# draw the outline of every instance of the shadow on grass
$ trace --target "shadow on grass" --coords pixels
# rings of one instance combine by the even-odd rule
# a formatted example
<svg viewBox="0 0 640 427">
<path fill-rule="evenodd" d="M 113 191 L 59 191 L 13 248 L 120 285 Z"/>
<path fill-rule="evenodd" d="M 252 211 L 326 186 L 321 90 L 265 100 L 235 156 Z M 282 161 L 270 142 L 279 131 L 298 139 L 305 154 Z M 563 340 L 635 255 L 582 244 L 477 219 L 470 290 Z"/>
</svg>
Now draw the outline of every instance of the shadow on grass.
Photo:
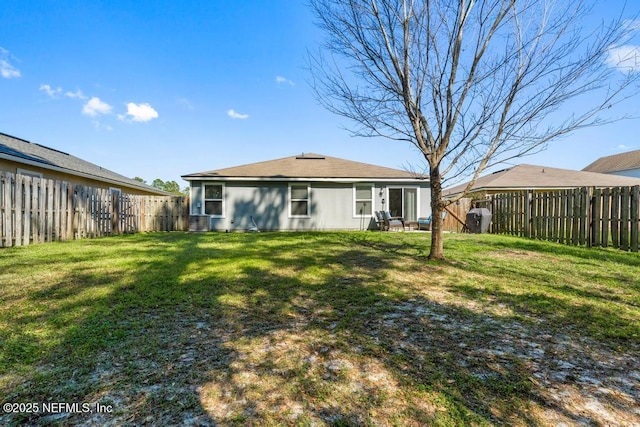
<svg viewBox="0 0 640 427">
<path fill-rule="evenodd" d="M 192 424 L 326 423 L 335 425 L 390 424 L 429 424 L 538 423 L 529 411 L 531 402 L 542 399 L 532 388 L 532 371 L 525 359 L 512 355 L 509 345 L 518 338 L 512 330 L 505 330 L 494 315 L 436 302 L 411 289 L 395 285 L 393 273 L 397 260 L 409 260 L 409 267 L 424 270 L 422 241 L 388 239 L 370 234 L 173 234 L 129 236 L 73 243 L 58 251 L 69 271 L 51 285 L 29 294 L 27 303 L 40 308 L 33 313 L 14 313 L 8 317 L 13 334 L 2 336 L 4 343 L 16 343 L 2 361 L 3 375 L 17 367 L 21 373 L 0 383 L 6 402 L 96 402 L 113 407 L 112 413 L 22 414 L 4 420 L 10 423 L 58 423 Z M 528 314 L 548 303 L 546 295 L 521 301 L 504 292 L 497 299 L 526 306 Z M 119 259 L 119 264 L 100 273 L 86 271 L 98 254 Z M 584 423 L 585 417 L 548 400 L 540 404 L 562 413 L 567 419 Z M 53 336 L 24 350 L 25 343 L 39 334 L 30 330 L 38 323 Z M 473 299 L 479 297 L 473 287 L 458 286 L 453 289 Z M 571 308 L 560 304 L 559 316 L 569 316 Z M 436 268 L 451 267 L 448 263 L 433 263 Z"/>
<path fill-rule="evenodd" d="M 545 242 L 507 237 L 489 236 L 471 238 L 481 252 L 474 253 L 468 252 L 450 265 L 454 268 L 484 277 L 485 283 L 479 280 L 452 282 L 449 287 L 470 298 L 507 304 L 523 315 L 547 322 L 558 331 L 570 325 L 579 333 L 606 341 L 613 347 L 627 344 L 638 345 L 640 334 L 640 323 L 629 321 L 633 312 L 637 314 L 639 306 L 640 278 L 635 273 L 640 257 L 636 254 L 614 252 L 606 249 L 572 247 Z M 469 245 L 469 241 L 457 240 L 449 243 L 455 248 L 460 245 Z"/>
</svg>

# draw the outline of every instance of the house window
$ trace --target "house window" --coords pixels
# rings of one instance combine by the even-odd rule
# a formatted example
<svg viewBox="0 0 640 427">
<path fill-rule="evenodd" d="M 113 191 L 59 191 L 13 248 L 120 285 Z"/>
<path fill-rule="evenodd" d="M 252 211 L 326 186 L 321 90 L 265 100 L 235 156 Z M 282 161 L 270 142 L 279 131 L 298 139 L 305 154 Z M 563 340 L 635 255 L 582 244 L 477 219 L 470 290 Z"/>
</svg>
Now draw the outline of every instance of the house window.
<svg viewBox="0 0 640 427">
<path fill-rule="evenodd" d="M 207 215 L 222 217 L 224 209 L 223 210 L 224 198 L 223 196 L 224 192 L 224 184 L 204 184 L 204 213 Z"/>
<path fill-rule="evenodd" d="M 355 184 L 353 188 L 354 196 L 354 217 L 371 216 L 373 211 L 373 185 L 369 184 Z"/>
<path fill-rule="evenodd" d="M 289 184 L 289 198 L 290 202 L 289 207 L 289 211 L 290 217 L 310 217 L 310 186 L 307 184 Z"/>
</svg>

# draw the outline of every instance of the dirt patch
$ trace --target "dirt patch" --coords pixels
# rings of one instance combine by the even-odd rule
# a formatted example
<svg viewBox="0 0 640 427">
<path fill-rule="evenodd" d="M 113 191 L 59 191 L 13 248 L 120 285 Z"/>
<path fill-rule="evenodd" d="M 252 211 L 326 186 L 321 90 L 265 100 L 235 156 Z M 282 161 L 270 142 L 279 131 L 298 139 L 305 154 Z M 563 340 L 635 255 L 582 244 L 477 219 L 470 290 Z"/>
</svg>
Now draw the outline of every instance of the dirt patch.
<svg viewBox="0 0 640 427">
<path fill-rule="evenodd" d="M 146 371 L 146 381 L 129 390 L 115 387 L 120 391 L 99 396 L 123 409 L 121 414 L 107 419 L 101 413 L 82 421 L 86 425 L 126 423 L 131 414 L 150 411 L 150 405 L 159 405 L 153 417 L 185 425 L 248 424 L 270 424 L 425 425 L 455 409 L 446 400 L 447 395 L 460 393 L 466 405 L 494 423 L 556 425 L 640 425 L 640 361 L 637 347 L 616 351 L 588 338 L 576 338 L 575 334 L 555 334 L 540 323 L 505 320 L 495 316 L 461 311 L 421 299 L 411 299 L 394 305 L 380 304 L 361 314 L 353 330 L 338 327 L 336 322 L 324 324 L 320 321 L 326 312 L 309 308 L 305 316 L 291 316 L 284 324 L 256 323 L 247 317 L 240 325 L 218 325 L 208 320 L 183 319 L 181 327 L 168 332 L 192 336 L 191 344 L 167 347 L 162 358 L 151 363 L 138 355 L 139 368 Z M 100 364 L 94 375 L 103 384 L 116 384 L 121 366 L 112 360 Z M 162 412 L 162 402 L 194 395 L 198 401 L 180 414 Z M 427 388 L 414 389 L 410 383 L 423 383 Z"/>
<path fill-rule="evenodd" d="M 521 367 L 517 375 L 527 375 L 522 379 L 531 383 L 532 407 L 532 417 L 547 425 L 562 423 L 589 425 L 640 425 L 640 360 L 638 347 L 630 347 L 622 351 L 614 351 L 593 340 L 562 334 L 554 334 L 541 324 L 524 323 L 516 321 L 500 322 L 489 316 L 470 318 L 440 311 L 434 306 L 409 302 L 396 307 L 397 311 L 387 316 L 381 330 L 371 331 L 375 335 L 383 334 L 385 328 L 409 330 L 417 324 L 427 325 L 436 330 L 448 331 L 449 340 L 435 343 L 428 334 L 407 333 L 405 340 L 418 348 L 432 348 L 440 353 L 450 351 L 457 354 L 455 364 L 469 370 L 470 374 L 484 380 L 517 371 L 516 364 Z"/>
</svg>

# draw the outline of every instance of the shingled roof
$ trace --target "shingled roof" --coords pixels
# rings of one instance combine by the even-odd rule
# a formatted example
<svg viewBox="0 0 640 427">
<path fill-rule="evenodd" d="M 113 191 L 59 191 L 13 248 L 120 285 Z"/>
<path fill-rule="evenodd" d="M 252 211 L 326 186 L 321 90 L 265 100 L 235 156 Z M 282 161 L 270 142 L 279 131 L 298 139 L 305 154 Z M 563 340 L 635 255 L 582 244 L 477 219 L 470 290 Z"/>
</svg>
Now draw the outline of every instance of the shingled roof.
<svg viewBox="0 0 640 427">
<path fill-rule="evenodd" d="M 186 180 L 204 179 L 208 178 L 228 180 L 234 179 L 245 180 L 253 179 L 262 180 L 269 180 L 306 179 L 310 180 L 351 179 L 412 180 L 424 180 L 425 176 L 406 171 L 311 153 L 303 153 L 302 155 L 294 156 L 233 167 L 185 175 L 181 177 Z"/>
<path fill-rule="evenodd" d="M 640 168 L 640 150 L 633 151 L 602 157 L 598 159 L 584 168 L 583 171 L 602 173 L 607 173 L 618 172 L 633 169 Z"/>
<path fill-rule="evenodd" d="M 640 185 L 640 178 L 635 178 L 591 172 L 571 170 L 523 164 L 478 178 L 472 187 L 470 192 L 488 192 L 513 191 L 530 189 L 535 190 L 551 190 L 581 187 L 598 187 L 602 188 L 611 187 Z M 461 193 L 467 185 L 466 183 L 444 190 L 445 196 L 453 196 Z"/>
<path fill-rule="evenodd" d="M 122 186 L 139 189 L 149 193 L 154 193 L 160 195 L 167 195 L 168 193 L 119 174 L 59 150 L 34 143 L 2 133 L 0 133 L 0 158 L 40 167 L 94 180 L 101 181 L 114 186 Z"/>
</svg>

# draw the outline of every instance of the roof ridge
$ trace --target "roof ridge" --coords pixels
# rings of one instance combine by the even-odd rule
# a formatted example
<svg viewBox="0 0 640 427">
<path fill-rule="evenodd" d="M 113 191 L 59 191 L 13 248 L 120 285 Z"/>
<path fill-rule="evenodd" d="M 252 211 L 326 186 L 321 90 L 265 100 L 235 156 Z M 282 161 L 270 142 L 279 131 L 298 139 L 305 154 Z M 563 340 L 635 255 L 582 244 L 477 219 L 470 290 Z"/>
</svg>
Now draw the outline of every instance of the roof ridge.
<svg viewBox="0 0 640 427">
<path fill-rule="evenodd" d="M 291 178 L 320 178 L 324 179 L 329 178 L 388 178 L 427 179 L 424 175 L 413 172 L 373 164 L 314 153 L 304 153 L 297 155 L 240 165 L 184 175 L 182 177 L 188 177 L 193 178 L 198 177 L 239 178 L 278 178 L 282 179 Z M 299 162 L 305 160 L 323 160 L 316 162 Z"/>
</svg>

